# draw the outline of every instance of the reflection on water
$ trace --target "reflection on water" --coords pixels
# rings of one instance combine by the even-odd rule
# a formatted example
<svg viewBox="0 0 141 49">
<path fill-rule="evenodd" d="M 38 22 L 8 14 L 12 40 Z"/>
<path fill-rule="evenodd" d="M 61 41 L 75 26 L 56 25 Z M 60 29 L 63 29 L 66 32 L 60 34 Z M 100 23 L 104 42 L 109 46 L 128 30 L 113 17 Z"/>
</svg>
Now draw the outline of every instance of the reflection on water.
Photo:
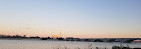
<svg viewBox="0 0 141 49">
<path fill-rule="evenodd" d="M 49 41 L 35 40 L 0 40 L 0 49 L 55 49 L 59 48 L 63 49 L 67 48 L 68 49 L 80 49 L 78 48 L 83 49 L 88 49 L 88 46 L 92 44 L 92 47 L 96 48 L 94 47 L 99 47 L 104 49 L 106 46 L 107 49 L 111 49 L 111 47 L 116 45 L 120 45 L 120 43 L 106 43 L 92 42 L 82 42 L 68 41 Z M 122 45 L 127 46 L 128 45 L 133 48 L 136 47 L 141 47 L 141 43 L 122 43 Z"/>
</svg>

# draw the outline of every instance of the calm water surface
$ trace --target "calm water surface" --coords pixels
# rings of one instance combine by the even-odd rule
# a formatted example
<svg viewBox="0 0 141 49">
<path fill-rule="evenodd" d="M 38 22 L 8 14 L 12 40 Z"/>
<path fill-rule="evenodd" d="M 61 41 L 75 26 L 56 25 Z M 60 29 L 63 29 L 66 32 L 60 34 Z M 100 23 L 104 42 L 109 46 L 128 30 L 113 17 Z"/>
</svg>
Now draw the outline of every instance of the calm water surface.
<svg viewBox="0 0 141 49">
<path fill-rule="evenodd" d="M 78 47 L 81 49 L 88 49 L 88 46 L 92 44 L 92 48 L 93 46 L 94 48 L 95 49 L 95 47 L 99 47 L 104 49 L 106 46 L 107 49 L 111 49 L 112 46 L 116 45 L 120 45 L 120 43 L 107 43 L 101 42 L 103 43 L 97 42 L 82 42 L 68 41 L 50 41 L 36 40 L 0 40 L 0 49 L 55 49 L 60 48 L 61 49 L 65 49 L 65 47 L 68 49 L 78 49 Z M 136 47 L 141 47 L 141 43 L 122 43 L 122 45 L 127 46 L 128 45 L 133 48 Z"/>
</svg>

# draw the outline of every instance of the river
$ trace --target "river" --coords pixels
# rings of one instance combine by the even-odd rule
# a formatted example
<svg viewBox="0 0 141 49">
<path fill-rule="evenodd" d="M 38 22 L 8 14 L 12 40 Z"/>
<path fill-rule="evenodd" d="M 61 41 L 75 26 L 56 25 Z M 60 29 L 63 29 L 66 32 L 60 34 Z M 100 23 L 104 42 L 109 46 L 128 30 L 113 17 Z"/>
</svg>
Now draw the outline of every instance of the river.
<svg viewBox="0 0 141 49">
<path fill-rule="evenodd" d="M 113 43 L 99 42 L 84 42 L 70 41 L 54 41 L 40 40 L 0 40 L 0 49 L 80 49 L 78 48 L 83 49 L 88 49 L 89 47 L 87 46 L 93 47 L 95 49 L 95 47 L 98 47 L 102 49 L 105 49 L 106 46 L 106 49 L 110 49 L 113 47 L 111 46 L 117 45 L 115 46 L 120 45 L 122 44 L 120 43 Z M 133 48 L 138 47 L 140 47 L 141 49 L 141 43 L 122 43 L 123 46 L 127 46 L 128 45 Z"/>
</svg>

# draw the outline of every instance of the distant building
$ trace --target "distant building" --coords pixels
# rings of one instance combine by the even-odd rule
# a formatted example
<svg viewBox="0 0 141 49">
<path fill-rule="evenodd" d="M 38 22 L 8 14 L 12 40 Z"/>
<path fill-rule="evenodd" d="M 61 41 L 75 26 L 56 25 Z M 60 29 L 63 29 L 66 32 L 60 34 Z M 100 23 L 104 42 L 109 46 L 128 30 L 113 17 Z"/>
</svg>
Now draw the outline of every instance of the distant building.
<svg viewBox="0 0 141 49">
<path fill-rule="evenodd" d="M 56 38 L 59 40 L 64 40 L 64 38 L 60 37 L 61 38 Z"/>
<path fill-rule="evenodd" d="M 141 42 L 141 40 L 133 40 L 133 42 Z"/>
<path fill-rule="evenodd" d="M 66 41 L 74 41 L 74 38 L 72 37 L 68 37 L 67 36 Z"/>
</svg>

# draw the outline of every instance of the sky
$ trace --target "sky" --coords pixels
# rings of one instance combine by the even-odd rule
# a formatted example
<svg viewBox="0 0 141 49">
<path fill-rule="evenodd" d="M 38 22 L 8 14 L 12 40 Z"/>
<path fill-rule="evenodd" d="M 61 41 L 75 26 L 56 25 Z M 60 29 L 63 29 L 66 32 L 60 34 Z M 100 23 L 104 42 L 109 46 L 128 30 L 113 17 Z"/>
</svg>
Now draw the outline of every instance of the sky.
<svg viewBox="0 0 141 49">
<path fill-rule="evenodd" d="M 141 0 L 0 0 L 0 34 L 11 35 L 18 35 L 37 36 L 46 37 L 50 36 L 51 37 L 55 36 L 59 36 L 60 31 L 62 36 L 62 37 L 66 37 L 85 38 L 141 38 Z"/>
</svg>

